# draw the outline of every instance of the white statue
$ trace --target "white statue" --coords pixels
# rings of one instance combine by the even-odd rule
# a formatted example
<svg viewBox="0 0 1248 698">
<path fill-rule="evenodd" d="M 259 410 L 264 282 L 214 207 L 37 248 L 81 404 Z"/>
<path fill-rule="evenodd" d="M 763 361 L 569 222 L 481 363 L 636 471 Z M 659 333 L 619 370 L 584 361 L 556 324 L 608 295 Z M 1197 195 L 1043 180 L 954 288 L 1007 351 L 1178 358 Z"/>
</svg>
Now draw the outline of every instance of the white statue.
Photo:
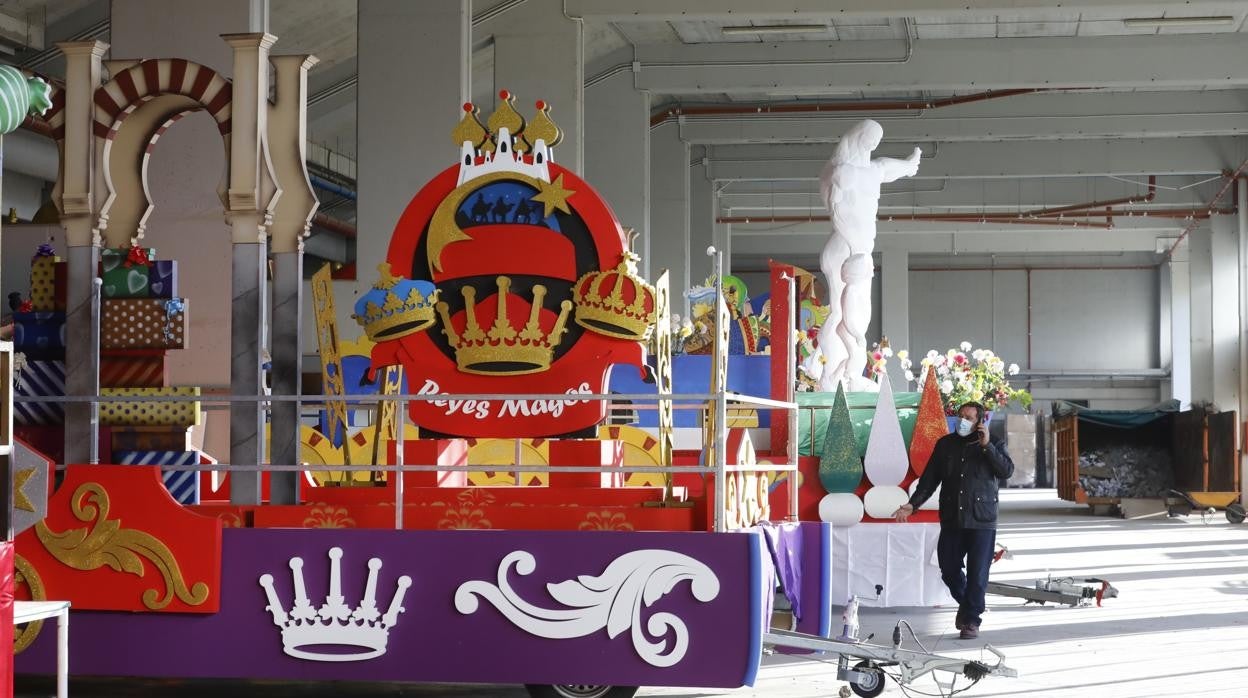
<svg viewBox="0 0 1248 698">
<path fill-rule="evenodd" d="M 872 160 L 870 156 L 882 139 L 883 128 L 874 120 L 864 120 L 849 129 L 839 142 L 836 151 L 821 174 L 821 193 L 830 212 L 832 233 L 821 254 L 820 264 L 829 288 L 829 314 L 819 331 L 819 348 L 825 360 L 819 385 L 821 391 L 835 391 L 839 382 L 845 380 L 847 390 L 877 390 L 878 386 L 863 375 L 867 362 L 865 334 L 871 317 L 871 287 L 874 267 L 872 257 L 881 184 L 917 174 L 921 151 L 917 146 L 907 159 L 879 158 Z"/>
</svg>

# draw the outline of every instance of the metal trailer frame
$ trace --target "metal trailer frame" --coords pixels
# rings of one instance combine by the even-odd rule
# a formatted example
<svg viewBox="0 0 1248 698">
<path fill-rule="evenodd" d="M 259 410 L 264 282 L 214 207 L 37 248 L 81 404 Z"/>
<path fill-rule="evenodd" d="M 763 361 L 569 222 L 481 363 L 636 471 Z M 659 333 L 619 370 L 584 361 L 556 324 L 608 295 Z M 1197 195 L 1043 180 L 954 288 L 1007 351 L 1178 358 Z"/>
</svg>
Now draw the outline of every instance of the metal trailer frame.
<svg viewBox="0 0 1248 698">
<path fill-rule="evenodd" d="M 884 676 L 891 676 L 903 686 L 926 674 L 942 671 L 963 675 L 975 682 L 987 675 L 1018 677 L 1018 672 L 1005 664 L 1005 654 L 988 644 L 982 648 L 998 657 L 997 663 L 990 665 L 979 661 L 947 657 L 923 651 L 906 650 L 900 647 L 900 633 L 895 630 L 893 647 L 863 642 L 854 642 L 780 630 L 771 630 L 763 635 L 764 646 L 783 647 L 839 654 L 837 678 L 849 682 L 853 691 L 860 696 L 876 696 L 884 690 Z M 900 675 L 894 676 L 885 672 L 880 667 L 897 667 Z M 850 657 L 864 660 L 850 668 L 849 661 Z"/>
</svg>

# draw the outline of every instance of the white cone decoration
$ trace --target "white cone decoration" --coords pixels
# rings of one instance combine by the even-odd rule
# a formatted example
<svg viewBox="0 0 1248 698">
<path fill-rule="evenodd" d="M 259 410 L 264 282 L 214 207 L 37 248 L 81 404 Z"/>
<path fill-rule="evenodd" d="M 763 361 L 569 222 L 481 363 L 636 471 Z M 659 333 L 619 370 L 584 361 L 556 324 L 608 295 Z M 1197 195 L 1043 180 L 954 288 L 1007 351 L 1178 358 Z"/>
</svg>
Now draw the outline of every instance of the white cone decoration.
<svg viewBox="0 0 1248 698">
<path fill-rule="evenodd" d="M 865 474 L 874 486 L 897 486 L 901 484 L 909 470 L 909 457 L 895 405 L 893 393 L 886 373 L 881 378 L 880 392 L 871 426 L 869 439 L 864 461 Z"/>
<path fill-rule="evenodd" d="M 893 514 L 899 507 L 907 502 L 909 497 L 905 490 L 897 486 L 876 486 L 868 489 L 864 497 L 864 503 L 865 513 L 872 518 L 883 519 L 891 518 Z"/>
<path fill-rule="evenodd" d="M 835 526 L 853 526 L 862 520 L 864 512 L 863 502 L 855 495 L 851 493 L 832 493 L 823 497 L 819 504 L 820 519 Z"/>
<path fill-rule="evenodd" d="M 939 500 L 941 489 L 939 484 L 931 497 L 919 507 L 922 510 L 939 510 Z M 912 497 L 917 488 L 919 481 L 917 478 L 909 485 L 909 492 Z"/>
</svg>

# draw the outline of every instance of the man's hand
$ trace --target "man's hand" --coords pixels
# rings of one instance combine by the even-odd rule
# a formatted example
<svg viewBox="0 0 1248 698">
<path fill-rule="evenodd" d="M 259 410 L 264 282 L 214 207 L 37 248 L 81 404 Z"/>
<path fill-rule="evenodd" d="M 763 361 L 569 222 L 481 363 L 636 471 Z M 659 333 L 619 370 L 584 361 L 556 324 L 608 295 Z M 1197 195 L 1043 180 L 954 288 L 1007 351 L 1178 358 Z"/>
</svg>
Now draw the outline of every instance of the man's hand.
<svg viewBox="0 0 1248 698">
<path fill-rule="evenodd" d="M 979 434 L 979 444 L 983 447 L 987 447 L 990 441 L 988 425 L 984 423 L 981 423 L 978 428 Z"/>
<path fill-rule="evenodd" d="M 914 511 L 914 507 L 908 503 L 902 505 L 893 513 L 893 517 L 900 523 L 905 523 Z"/>
</svg>

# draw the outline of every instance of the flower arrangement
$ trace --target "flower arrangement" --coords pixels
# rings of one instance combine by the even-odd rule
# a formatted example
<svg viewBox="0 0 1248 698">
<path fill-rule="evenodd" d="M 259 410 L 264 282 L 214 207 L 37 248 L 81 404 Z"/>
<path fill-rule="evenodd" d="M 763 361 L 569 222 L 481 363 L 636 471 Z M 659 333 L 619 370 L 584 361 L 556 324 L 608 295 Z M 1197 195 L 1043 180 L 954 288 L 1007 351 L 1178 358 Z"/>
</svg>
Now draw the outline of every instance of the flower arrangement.
<svg viewBox="0 0 1248 698">
<path fill-rule="evenodd" d="M 941 354 L 932 349 L 920 362 L 922 369 L 917 379 L 918 390 L 922 390 L 927 379 L 935 377 L 946 413 L 953 416 L 960 405 L 972 401 L 982 403 L 988 411 L 1004 407 L 1012 402 L 1017 402 L 1025 408 L 1031 407 L 1032 397 L 1026 390 L 1011 388 L 1008 377 L 1019 373 L 1018 364 L 1008 364 L 990 350 L 973 348 L 972 344 L 964 341 L 957 347 Z M 908 353 L 903 350 L 896 353 L 907 380 L 916 380 Z"/>
</svg>

